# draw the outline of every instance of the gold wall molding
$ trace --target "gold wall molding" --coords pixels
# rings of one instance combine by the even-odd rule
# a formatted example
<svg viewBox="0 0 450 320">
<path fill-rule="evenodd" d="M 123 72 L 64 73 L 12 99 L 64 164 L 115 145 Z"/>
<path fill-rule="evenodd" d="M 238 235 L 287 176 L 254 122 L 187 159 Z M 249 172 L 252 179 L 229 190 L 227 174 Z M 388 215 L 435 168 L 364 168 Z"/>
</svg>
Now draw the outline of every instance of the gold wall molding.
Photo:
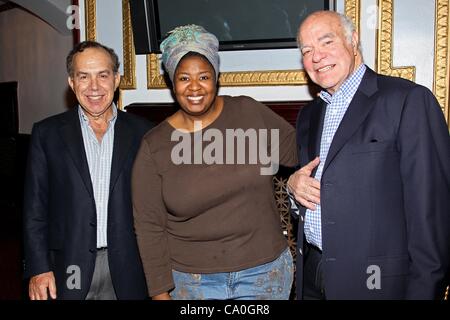
<svg viewBox="0 0 450 320">
<path fill-rule="evenodd" d="M 345 1 L 344 12 L 346 16 L 351 17 L 356 29 L 357 33 L 360 34 L 360 0 L 356 1 Z"/>
<path fill-rule="evenodd" d="M 239 86 L 286 85 L 305 84 L 308 82 L 306 73 L 302 70 L 275 70 L 273 71 L 263 71 L 241 72 L 221 72 L 219 78 L 219 86 Z M 164 77 L 160 71 L 159 56 L 156 54 L 149 54 L 147 57 L 147 69 L 148 89 L 164 89 L 168 87 Z"/>
<path fill-rule="evenodd" d="M 272 70 L 268 71 L 247 71 L 225 72 L 220 72 L 219 83 L 220 86 L 266 86 L 289 85 L 304 85 L 308 83 L 306 72 L 303 70 Z M 159 56 L 155 54 L 149 54 L 147 57 L 147 89 L 164 89 L 168 87 L 160 70 Z M 360 17 L 360 0 L 345 0 L 345 11 L 352 19 L 354 21 L 357 28 L 359 31 Z"/>
<path fill-rule="evenodd" d="M 150 89 L 164 89 L 168 87 L 165 80 L 163 75 L 161 74 L 159 62 L 159 55 L 155 54 L 148 54 L 146 55 L 147 65 L 147 88 Z"/>
<path fill-rule="evenodd" d="M 123 59 L 124 63 L 123 67 L 124 71 L 124 74 L 121 81 L 120 88 L 125 90 L 136 89 L 136 80 L 135 69 L 136 65 L 135 58 L 136 57 L 134 48 L 130 9 L 129 0 L 122 0 L 122 6 L 123 28 Z"/>
<path fill-rule="evenodd" d="M 450 79 L 449 75 L 450 65 L 449 57 L 450 39 L 449 17 L 450 15 L 449 0 L 435 0 L 435 42 L 433 92 L 441 107 L 450 129 L 449 90 Z M 414 66 L 404 67 L 393 67 L 392 63 L 393 59 L 392 54 L 393 40 L 393 0 L 378 0 L 379 12 L 379 28 L 377 34 L 377 55 L 376 66 L 377 72 L 382 74 L 401 77 L 415 82 L 415 77 L 416 71 Z"/>
<path fill-rule="evenodd" d="M 393 67 L 393 56 L 392 52 L 393 42 L 393 0 L 378 0 L 379 14 L 379 28 L 377 31 L 377 57 L 376 66 L 377 72 L 386 75 L 401 77 L 413 81 L 415 80 L 415 67 Z"/>
<path fill-rule="evenodd" d="M 449 19 L 450 11 L 449 0 L 436 0 L 435 27 L 435 45 L 434 68 L 433 91 L 443 111 L 450 129 L 449 91 L 449 87 L 450 81 L 449 77 L 450 63 L 449 59 L 450 37 Z"/>
<path fill-rule="evenodd" d="M 243 86 L 264 85 L 295 85 L 306 84 L 308 80 L 307 77 L 306 72 L 302 70 L 275 70 L 271 71 L 263 71 L 241 72 L 225 72 L 220 75 L 219 80 L 220 85 L 225 86 Z"/>
<path fill-rule="evenodd" d="M 94 0 L 85 0 L 86 24 L 86 40 L 93 41 L 95 41 L 96 37 L 96 1 Z"/>
<path fill-rule="evenodd" d="M 124 73 L 121 77 L 120 89 L 127 90 L 132 89 L 136 89 L 135 60 L 135 54 L 133 42 L 129 4 L 129 0 L 122 0 L 123 42 L 123 67 Z M 96 41 L 96 0 L 85 0 L 85 13 L 87 18 L 86 21 L 86 39 Z"/>
<path fill-rule="evenodd" d="M 308 83 L 306 72 L 303 70 L 274 70 L 270 71 L 248 71 L 226 72 L 221 72 L 219 78 L 219 85 L 223 87 L 226 86 L 254 86 L 277 85 L 304 85 Z M 161 73 L 159 61 L 159 55 L 155 54 L 147 54 L 147 89 L 164 89 L 168 87 L 164 77 Z"/>
</svg>

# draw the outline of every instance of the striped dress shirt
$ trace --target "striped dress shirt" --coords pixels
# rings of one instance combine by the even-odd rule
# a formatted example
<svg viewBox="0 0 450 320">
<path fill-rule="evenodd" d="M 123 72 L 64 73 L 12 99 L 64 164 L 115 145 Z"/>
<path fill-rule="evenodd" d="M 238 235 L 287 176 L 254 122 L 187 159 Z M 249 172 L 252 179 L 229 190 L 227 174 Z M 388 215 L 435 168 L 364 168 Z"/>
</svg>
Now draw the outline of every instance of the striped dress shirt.
<svg viewBox="0 0 450 320">
<path fill-rule="evenodd" d="M 99 142 L 93 130 L 89 124 L 89 120 L 79 105 L 78 110 L 83 140 L 93 189 L 96 208 L 97 220 L 97 248 L 107 247 L 107 230 L 108 208 L 109 194 L 110 178 L 114 139 L 114 127 L 117 116 L 117 108 L 113 103 L 113 117 L 109 120 L 108 127 L 103 137 L 101 142 Z"/>
</svg>

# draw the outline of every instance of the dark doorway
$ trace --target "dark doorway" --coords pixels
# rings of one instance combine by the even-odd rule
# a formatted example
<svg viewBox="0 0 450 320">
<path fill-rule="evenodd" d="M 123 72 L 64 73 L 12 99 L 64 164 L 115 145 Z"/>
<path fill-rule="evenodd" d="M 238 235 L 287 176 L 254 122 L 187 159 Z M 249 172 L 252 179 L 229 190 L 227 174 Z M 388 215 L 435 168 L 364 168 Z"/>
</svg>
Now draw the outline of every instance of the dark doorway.
<svg viewBox="0 0 450 320">
<path fill-rule="evenodd" d="M 25 162 L 25 146 L 20 142 L 25 140 L 18 133 L 18 98 L 17 94 L 18 82 L 6 82 L 0 84 L 0 220 L 0 300 L 7 299 L 19 299 L 23 298 L 22 289 L 22 231 L 21 222 L 23 181 Z"/>
</svg>

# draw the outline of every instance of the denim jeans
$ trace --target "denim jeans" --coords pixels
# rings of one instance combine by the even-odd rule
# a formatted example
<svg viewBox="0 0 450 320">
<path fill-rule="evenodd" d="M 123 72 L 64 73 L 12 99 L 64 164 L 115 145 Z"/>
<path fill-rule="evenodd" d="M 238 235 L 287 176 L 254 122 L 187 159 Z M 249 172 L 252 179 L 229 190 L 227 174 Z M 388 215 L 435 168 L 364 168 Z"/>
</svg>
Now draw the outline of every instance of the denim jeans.
<svg viewBox="0 0 450 320">
<path fill-rule="evenodd" d="M 173 300 L 192 300 L 215 299 L 223 300 L 227 299 L 248 300 L 287 300 L 289 297 L 293 280 L 293 258 L 288 247 L 276 260 L 254 267 L 235 272 L 203 274 L 186 273 L 172 270 L 175 285 L 175 289 L 170 294 Z"/>
</svg>

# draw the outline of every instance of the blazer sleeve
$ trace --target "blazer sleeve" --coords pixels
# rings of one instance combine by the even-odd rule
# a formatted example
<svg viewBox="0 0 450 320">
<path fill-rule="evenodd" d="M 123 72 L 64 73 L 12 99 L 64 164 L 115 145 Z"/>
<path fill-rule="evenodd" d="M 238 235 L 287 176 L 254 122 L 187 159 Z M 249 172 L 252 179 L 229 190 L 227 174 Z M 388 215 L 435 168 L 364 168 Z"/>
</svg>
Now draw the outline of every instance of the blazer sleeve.
<svg viewBox="0 0 450 320">
<path fill-rule="evenodd" d="M 48 234 L 48 194 L 49 190 L 48 179 L 48 168 L 46 155 L 42 145 L 41 128 L 37 123 L 33 126 L 27 163 L 25 189 L 24 187 L 24 217 L 23 221 L 24 225 L 24 254 L 25 258 L 24 269 L 24 278 L 50 271 L 51 269 L 49 257 Z"/>
<path fill-rule="evenodd" d="M 143 265 L 148 287 L 149 295 L 152 296 L 168 291 L 174 287 L 172 275 L 171 261 L 168 243 L 166 226 L 168 214 L 162 198 L 162 193 L 161 178 L 158 173 L 151 153 L 149 149 L 148 141 L 144 137 L 134 163 L 132 175 L 132 194 L 134 221 L 138 245 Z"/>
<path fill-rule="evenodd" d="M 398 145 L 401 152 L 400 166 L 403 185 L 404 203 L 410 261 L 409 280 L 406 294 L 406 298 L 413 299 L 442 299 L 445 286 L 445 275 L 449 268 L 450 238 L 450 169 L 449 165 L 450 155 L 450 141 L 448 129 L 438 102 L 429 90 L 421 86 L 416 86 L 410 92 L 405 102 L 398 133 Z"/>
</svg>

